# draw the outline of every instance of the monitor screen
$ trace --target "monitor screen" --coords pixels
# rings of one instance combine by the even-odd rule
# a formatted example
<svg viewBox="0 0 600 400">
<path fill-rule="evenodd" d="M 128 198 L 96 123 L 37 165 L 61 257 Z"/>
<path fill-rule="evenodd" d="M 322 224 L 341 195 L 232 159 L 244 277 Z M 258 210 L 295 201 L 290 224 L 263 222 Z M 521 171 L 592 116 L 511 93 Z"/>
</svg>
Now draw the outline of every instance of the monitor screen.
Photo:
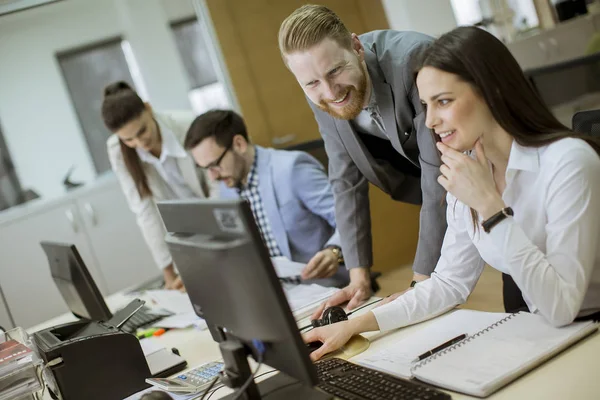
<svg viewBox="0 0 600 400">
<path fill-rule="evenodd" d="M 600 53 L 582 57 L 552 65 L 523 71 L 543 100 L 560 122 L 569 128 L 572 128 L 572 117 L 576 112 L 585 110 L 600 109 Z"/>
<path fill-rule="evenodd" d="M 168 232 L 166 240 L 194 308 L 198 315 L 206 319 L 207 323 L 225 331 L 228 338 L 234 338 L 244 343 L 260 340 L 265 344 L 266 350 L 263 357 L 265 363 L 310 386 L 317 384 L 316 370 L 310 361 L 308 351 L 302 339 L 265 245 L 261 237 L 248 204 L 242 200 L 195 200 L 159 202 L 158 207 Z"/>
<path fill-rule="evenodd" d="M 79 318 L 101 321 L 108 321 L 112 316 L 101 294 L 77 250 L 75 246 L 67 244 L 48 242 L 40 242 L 41 245 L 48 259 L 52 277 L 61 295 L 72 313 Z"/>
</svg>

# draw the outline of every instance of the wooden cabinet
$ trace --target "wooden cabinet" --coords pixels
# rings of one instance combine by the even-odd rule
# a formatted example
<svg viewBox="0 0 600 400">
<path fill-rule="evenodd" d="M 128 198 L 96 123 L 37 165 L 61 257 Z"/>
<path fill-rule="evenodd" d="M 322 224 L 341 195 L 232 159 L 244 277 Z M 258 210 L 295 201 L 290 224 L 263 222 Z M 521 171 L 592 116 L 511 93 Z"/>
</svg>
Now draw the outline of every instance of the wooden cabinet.
<svg viewBox="0 0 600 400">
<path fill-rule="evenodd" d="M 110 176 L 86 187 L 74 191 L 55 201 L 25 204 L 21 210 L 17 208 L 1 215 L 0 224 L 0 280 L 7 307 L 10 311 L 16 325 L 27 328 L 69 311 L 51 277 L 47 259 L 39 243 L 43 241 L 61 242 L 75 245 L 98 287 L 104 296 L 154 277 L 160 273 L 154 263 L 137 225 L 114 176 Z M 0 326 L 4 322 L 0 308 Z"/>
<path fill-rule="evenodd" d="M 284 147 L 320 138 L 314 117 L 301 88 L 289 70 L 285 67 L 278 48 L 277 37 L 281 22 L 294 10 L 307 2 L 298 0 L 208 0 L 207 4 L 232 84 L 253 141 L 257 144 L 272 147 Z M 358 34 L 377 29 L 384 29 L 388 27 L 385 12 L 380 1 L 364 0 L 329 0 L 318 2 L 337 12 L 350 30 Z"/>
</svg>

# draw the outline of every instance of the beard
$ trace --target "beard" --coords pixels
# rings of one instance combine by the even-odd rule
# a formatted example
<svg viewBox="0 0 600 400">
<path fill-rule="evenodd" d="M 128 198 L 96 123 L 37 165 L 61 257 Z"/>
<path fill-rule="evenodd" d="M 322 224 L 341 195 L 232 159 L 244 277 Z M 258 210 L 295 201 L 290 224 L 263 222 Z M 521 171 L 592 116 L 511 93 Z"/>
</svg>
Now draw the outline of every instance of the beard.
<svg viewBox="0 0 600 400">
<path fill-rule="evenodd" d="M 234 151 L 232 151 L 233 159 L 233 172 L 229 175 L 221 175 L 216 178 L 217 181 L 222 181 L 229 187 L 235 188 L 239 188 L 243 187 L 242 182 L 247 176 L 249 172 L 249 169 L 245 167 L 244 157 Z"/>
<path fill-rule="evenodd" d="M 329 105 L 333 102 L 322 100 L 316 105 L 323 111 L 337 119 L 347 120 L 351 120 L 357 117 L 360 113 L 362 111 L 367 90 L 366 67 L 361 63 L 362 74 L 356 87 L 350 86 L 347 90 L 345 96 L 350 96 L 349 103 L 341 108 Z"/>
</svg>

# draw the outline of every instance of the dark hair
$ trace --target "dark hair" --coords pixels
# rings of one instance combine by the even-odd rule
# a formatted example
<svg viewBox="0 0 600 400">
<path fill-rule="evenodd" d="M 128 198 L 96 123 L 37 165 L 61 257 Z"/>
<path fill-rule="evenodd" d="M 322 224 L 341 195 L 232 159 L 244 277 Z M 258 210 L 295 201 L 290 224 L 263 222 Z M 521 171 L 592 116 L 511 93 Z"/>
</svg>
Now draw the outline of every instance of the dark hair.
<svg viewBox="0 0 600 400">
<path fill-rule="evenodd" d="M 558 121 L 526 78 L 517 62 L 506 46 L 493 35 L 479 28 L 470 26 L 457 28 L 441 36 L 422 52 L 415 70 L 415 79 L 421 68 L 429 66 L 456 75 L 463 81 L 469 83 L 481 96 L 487 104 L 493 116 L 500 126 L 520 145 L 527 147 L 540 147 L 568 137 L 580 138 L 585 141 L 600 155 L 600 140 L 593 137 L 576 134 Z M 475 224 L 477 215 L 474 210 L 471 210 Z"/>
<path fill-rule="evenodd" d="M 142 400 L 170 400 L 174 399 L 167 393 L 162 391 L 156 391 L 156 390 L 145 394 L 139 399 Z"/>
<path fill-rule="evenodd" d="M 104 92 L 104 98 L 101 109 L 103 121 L 108 129 L 114 133 L 131 121 L 139 117 L 146 108 L 145 104 L 136 92 L 131 88 L 129 84 L 123 81 L 117 81 L 105 87 Z M 152 195 L 142 163 L 135 149 L 128 147 L 123 141 L 119 140 L 121 151 L 126 168 L 134 181 L 139 194 L 141 198 Z"/>
<path fill-rule="evenodd" d="M 184 143 L 184 149 L 189 150 L 195 147 L 201 142 L 209 137 L 213 137 L 218 145 L 222 147 L 227 147 L 232 144 L 234 136 L 239 135 L 243 137 L 249 142 L 246 126 L 242 117 L 232 110 L 211 110 L 195 118 L 188 131 Z"/>
</svg>

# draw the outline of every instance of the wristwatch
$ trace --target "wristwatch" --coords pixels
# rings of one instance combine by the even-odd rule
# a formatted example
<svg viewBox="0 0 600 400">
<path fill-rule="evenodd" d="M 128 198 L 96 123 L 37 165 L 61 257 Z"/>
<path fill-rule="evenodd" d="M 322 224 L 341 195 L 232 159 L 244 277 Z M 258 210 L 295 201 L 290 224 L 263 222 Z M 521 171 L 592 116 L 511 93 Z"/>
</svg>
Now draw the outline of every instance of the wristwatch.
<svg viewBox="0 0 600 400">
<path fill-rule="evenodd" d="M 500 222 L 509 216 L 513 216 L 514 213 L 511 207 L 506 207 L 486 220 L 482 222 L 482 226 L 485 232 L 489 233 L 492 228 Z"/>
<path fill-rule="evenodd" d="M 328 246 L 327 249 L 331 250 L 336 257 L 337 257 L 337 261 L 339 265 L 343 265 L 344 264 L 344 260 L 341 248 L 338 246 Z"/>
</svg>

